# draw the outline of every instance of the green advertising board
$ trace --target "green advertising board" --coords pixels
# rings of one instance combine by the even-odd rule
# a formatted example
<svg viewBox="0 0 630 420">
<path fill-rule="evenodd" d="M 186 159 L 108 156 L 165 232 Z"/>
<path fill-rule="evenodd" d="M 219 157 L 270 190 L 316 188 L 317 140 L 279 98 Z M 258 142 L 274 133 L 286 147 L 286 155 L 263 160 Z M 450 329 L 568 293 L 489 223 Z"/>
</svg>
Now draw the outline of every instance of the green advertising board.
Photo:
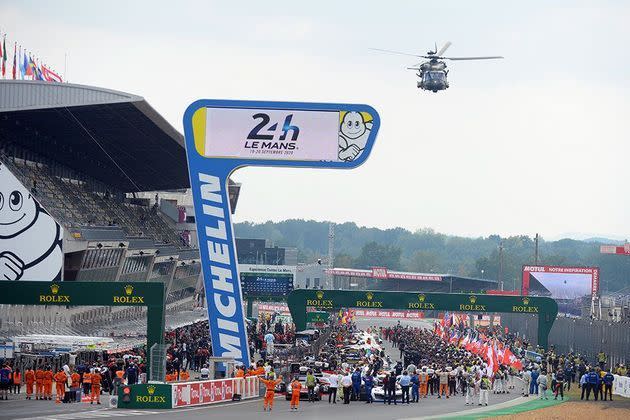
<svg viewBox="0 0 630 420">
<path fill-rule="evenodd" d="M 121 386 L 118 390 L 118 408 L 133 409 L 169 409 L 173 408 L 172 401 L 172 389 L 170 384 L 137 384 L 128 386 Z M 124 388 L 129 388 L 128 402 L 124 401 L 127 399 L 124 393 Z"/>
<path fill-rule="evenodd" d="M 315 311 L 311 312 L 307 312 L 306 317 L 306 322 L 309 323 L 324 323 L 328 321 L 329 317 L 329 313 L 325 311 Z"/>
<path fill-rule="evenodd" d="M 149 350 L 153 344 L 163 343 L 165 317 L 164 308 L 164 285 L 160 283 L 116 282 L 76 282 L 72 281 L 54 282 L 24 281 L 20 282 L 0 281 L 0 304 L 43 305 L 72 306 L 147 306 L 147 364 L 148 366 Z"/>
<path fill-rule="evenodd" d="M 477 294 L 368 291 L 307 290 L 301 289 L 292 291 L 288 298 L 288 304 L 291 315 L 298 331 L 305 329 L 309 318 L 307 307 L 313 308 L 317 311 L 333 311 L 344 308 L 415 310 L 423 311 L 428 310 L 469 312 L 480 313 L 513 313 L 534 314 L 538 315 L 538 344 L 544 348 L 548 346 L 548 336 L 557 315 L 558 310 L 557 303 L 553 299 L 545 297 L 512 296 Z"/>
</svg>

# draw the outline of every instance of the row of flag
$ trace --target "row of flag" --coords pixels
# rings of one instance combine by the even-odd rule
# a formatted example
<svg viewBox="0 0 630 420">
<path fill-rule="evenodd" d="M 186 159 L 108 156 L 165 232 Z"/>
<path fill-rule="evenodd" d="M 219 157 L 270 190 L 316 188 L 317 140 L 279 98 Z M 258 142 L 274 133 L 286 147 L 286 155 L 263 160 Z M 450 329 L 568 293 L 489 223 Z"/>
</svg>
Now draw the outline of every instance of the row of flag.
<svg viewBox="0 0 630 420">
<path fill-rule="evenodd" d="M 26 48 L 23 52 L 21 46 L 18 47 L 17 42 L 14 42 L 13 63 L 11 74 L 7 77 L 7 63 L 10 53 L 6 45 L 6 34 L 3 35 L 0 47 L 0 72 L 3 79 L 11 78 L 15 80 L 19 79 L 24 80 L 36 80 L 52 82 L 63 82 L 62 77 L 48 66 L 38 61 L 36 57 L 26 51 Z"/>
<path fill-rule="evenodd" d="M 522 370 L 523 366 L 521 360 L 512 353 L 511 349 L 495 338 L 491 339 L 483 334 L 476 331 L 470 331 L 467 333 L 456 328 L 451 329 L 443 325 L 443 322 L 435 322 L 434 334 L 438 335 L 442 340 L 456 346 L 463 348 L 472 353 L 479 355 L 487 363 L 487 371 L 490 376 L 494 375 L 499 369 L 500 364 L 513 367 L 518 370 Z"/>
<path fill-rule="evenodd" d="M 441 321 L 441 326 L 448 328 L 452 326 L 456 326 L 461 328 L 466 321 L 466 315 L 464 314 L 451 313 L 447 311 L 444 315 Z"/>
</svg>

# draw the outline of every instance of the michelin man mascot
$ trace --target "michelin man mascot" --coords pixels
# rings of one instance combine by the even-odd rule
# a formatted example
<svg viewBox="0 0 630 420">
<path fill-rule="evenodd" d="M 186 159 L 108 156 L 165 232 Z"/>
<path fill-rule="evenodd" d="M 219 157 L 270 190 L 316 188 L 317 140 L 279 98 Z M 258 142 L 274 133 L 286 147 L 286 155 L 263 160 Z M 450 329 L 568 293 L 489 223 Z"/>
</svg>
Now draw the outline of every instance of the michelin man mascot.
<svg viewBox="0 0 630 420">
<path fill-rule="evenodd" d="M 363 151 L 367 143 L 373 124 L 372 122 L 366 122 L 362 114 L 358 112 L 348 112 L 344 115 L 340 125 L 339 142 L 339 159 L 343 161 L 352 161 L 358 158 Z"/>
<path fill-rule="evenodd" d="M 31 194 L 11 172 L 5 166 L 0 163 L 0 280 L 60 281 L 63 259 L 62 248 L 62 229 L 55 221 L 36 201 Z"/>
</svg>

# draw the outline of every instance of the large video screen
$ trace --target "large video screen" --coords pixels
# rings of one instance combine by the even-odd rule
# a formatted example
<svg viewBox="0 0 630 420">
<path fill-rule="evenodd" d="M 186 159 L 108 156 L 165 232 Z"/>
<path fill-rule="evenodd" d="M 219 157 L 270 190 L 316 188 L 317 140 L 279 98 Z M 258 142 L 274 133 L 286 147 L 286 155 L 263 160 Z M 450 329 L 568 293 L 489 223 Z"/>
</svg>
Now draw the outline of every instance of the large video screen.
<svg viewBox="0 0 630 420">
<path fill-rule="evenodd" d="M 240 274 L 242 292 L 244 297 L 266 297 L 264 296 L 274 297 L 287 296 L 293 289 L 293 274 L 277 273 L 253 273 L 249 272 Z"/>
<path fill-rule="evenodd" d="M 522 291 L 523 295 L 540 296 L 547 296 L 559 300 L 573 300 L 597 294 L 599 283 L 599 269 L 596 267 L 569 267 L 547 266 L 523 266 L 523 274 Z"/>
</svg>

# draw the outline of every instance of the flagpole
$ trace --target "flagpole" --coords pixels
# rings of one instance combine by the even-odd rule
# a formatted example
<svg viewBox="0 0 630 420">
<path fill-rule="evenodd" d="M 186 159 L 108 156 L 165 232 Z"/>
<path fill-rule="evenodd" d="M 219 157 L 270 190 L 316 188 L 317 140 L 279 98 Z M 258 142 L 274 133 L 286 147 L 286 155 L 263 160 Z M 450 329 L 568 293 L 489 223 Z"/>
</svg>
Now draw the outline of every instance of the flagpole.
<svg viewBox="0 0 630 420">
<path fill-rule="evenodd" d="M 64 53 L 64 75 L 63 79 L 67 82 L 67 53 L 68 52 Z"/>
</svg>

